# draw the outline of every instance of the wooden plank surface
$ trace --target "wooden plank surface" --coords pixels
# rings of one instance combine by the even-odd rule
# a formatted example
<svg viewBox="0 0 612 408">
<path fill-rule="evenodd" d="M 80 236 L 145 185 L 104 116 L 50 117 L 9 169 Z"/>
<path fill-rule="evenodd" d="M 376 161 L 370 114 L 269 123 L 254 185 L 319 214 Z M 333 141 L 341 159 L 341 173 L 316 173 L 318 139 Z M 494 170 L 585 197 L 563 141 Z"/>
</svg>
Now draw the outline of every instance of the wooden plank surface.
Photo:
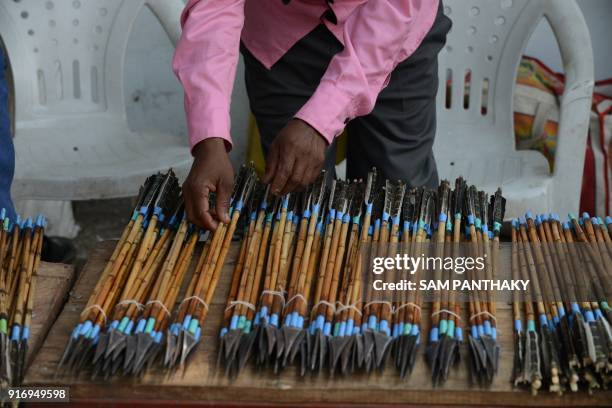
<svg viewBox="0 0 612 408">
<path fill-rule="evenodd" d="M 438 389 L 432 388 L 429 369 L 424 360 L 422 347 L 414 372 L 407 380 L 401 380 L 390 365 L 384 373 L 358 374 L 346 378 L 338 376 L 332 379 L 327 375 L 299 377 L 295 369 L 291 368 L 278 375 L 250 367 L 234 380 L 227 379 L 221 371 L 216 369 L 217 336 L 237 250 L 235 244 L 230 253 L 205 326 L 203 341 L 191 359 L 183 376 L 177 375 L 169 377 L 161 370 L 151 371 L 142 378 L 117 378 L 108 382 L 91 380 L 85 375 L 75 378 L 54 378 L 55 368 L 69 336 L 114 244 L 106 242 L 92 253 L 68 303 L 50 333 L 26 378 L 27 385 L 70 385 L 72 398 L 76 400 L 121 401 L 168 401 L 265 404 L 307 404 L 319 406 L 329 404 L 389 404 L 393 403 L 435 405 L 524 406 L 611 406 L 612 392 L 597 392 L 590 397 L 584 392 L 560 396 L 543 393 L 535 397 L 523 390 L 513 389 L 510 383 L 512 364 L 512 331 L 509 305 L 500 305 L 498 314 L 500 339 L 502 349 L 499 372 L 490 389 L 485 390 L 470 386 L 467 377 L 467 349 L 462 349 L 463 360 L 451 374 L 446 384 Z"/>
<path fill-rule="evenodd" d="M 38 273 L 37 284 L 32 317 L 32 324 L 28 355 L 28 360 L 31 364 L 32 358 L 40 348 L 50 329 L 66 301 L 67 296 L 73 281 L 74 273 L 74 268 L 70 265 L 41 262 Z"/>
</svg>

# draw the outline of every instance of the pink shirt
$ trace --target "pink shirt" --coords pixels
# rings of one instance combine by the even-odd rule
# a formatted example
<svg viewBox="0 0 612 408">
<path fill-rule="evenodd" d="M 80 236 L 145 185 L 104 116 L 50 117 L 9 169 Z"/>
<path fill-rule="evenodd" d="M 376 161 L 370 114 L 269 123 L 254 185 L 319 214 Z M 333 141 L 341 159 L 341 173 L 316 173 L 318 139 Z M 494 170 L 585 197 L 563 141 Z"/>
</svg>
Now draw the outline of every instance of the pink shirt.
<svg viewBox="0 0 612 408">
<path fill-rule="evenodd" d="M 315 92 L 295 116 L 309 123 L 329 142 L 341 133 L 348 119 L 369 114 L 373 109 L 378 95 L 385 86 L 393 69 L 416 50 L 432 26 L 437 13 L 439 0 L 335 0 L 331 5 L 324 0 L 292 0 L 287 6 L 280 0 L 189 0 L 181 18 L 183 30 L 173 61 L 173 69 L 185 89 L 185 104 L 191 148 L 206 138 L 221 137 L 231 146 L 229 106 L 237 65 L 240 40 L 263 65 L 269 68 L 283 56 L 291 47 L 319 24 L 324 23 L 345 48 L 333 57 Z M 333 24 L 323 17 L 330 6 L 337 17 L 337 24 Z"/>
</svg>

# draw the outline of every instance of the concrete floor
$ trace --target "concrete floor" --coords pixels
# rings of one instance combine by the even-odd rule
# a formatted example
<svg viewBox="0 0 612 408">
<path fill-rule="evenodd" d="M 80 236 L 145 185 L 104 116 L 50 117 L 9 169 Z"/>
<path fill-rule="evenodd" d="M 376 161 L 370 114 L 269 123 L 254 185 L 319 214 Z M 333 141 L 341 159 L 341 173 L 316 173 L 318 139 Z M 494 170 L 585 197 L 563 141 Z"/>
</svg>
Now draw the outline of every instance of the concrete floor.
<svg viewBox="0 0 612 408">
<path fill-rule="evenodd" d="M 118 239 L 124 227 L 130 218 L 133 207 L 133 202 L 134 198 L 125 198 L 121 199 L 95 200 L 73 202 L 74 216 L 81 229 L 78 235 L 73 241 L 76 247 L 77 255 L 75 261 L 76 273 L 80 272 L 86 261 L 89 253 L 99 242 L 112 239 Z"/>
</svg>

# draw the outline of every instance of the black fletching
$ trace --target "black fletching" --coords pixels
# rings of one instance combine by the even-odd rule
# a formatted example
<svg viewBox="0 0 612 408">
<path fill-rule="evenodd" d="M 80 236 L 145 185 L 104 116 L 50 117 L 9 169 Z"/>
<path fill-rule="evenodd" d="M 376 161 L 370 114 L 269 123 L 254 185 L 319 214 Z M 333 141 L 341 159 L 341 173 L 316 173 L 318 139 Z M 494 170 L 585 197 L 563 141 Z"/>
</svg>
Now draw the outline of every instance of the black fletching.
<svg viewBox="0 0 612 408">
<path fill-rule="evenodd" d="M 453 193 L 454 198 L 453 201 L 453 215 L 461 214 L 463 213 L 463 209 L 465 197 L 466 184 L 465 180 L 461 177 L 456 179 L 454 192 Z"/>
</svg>

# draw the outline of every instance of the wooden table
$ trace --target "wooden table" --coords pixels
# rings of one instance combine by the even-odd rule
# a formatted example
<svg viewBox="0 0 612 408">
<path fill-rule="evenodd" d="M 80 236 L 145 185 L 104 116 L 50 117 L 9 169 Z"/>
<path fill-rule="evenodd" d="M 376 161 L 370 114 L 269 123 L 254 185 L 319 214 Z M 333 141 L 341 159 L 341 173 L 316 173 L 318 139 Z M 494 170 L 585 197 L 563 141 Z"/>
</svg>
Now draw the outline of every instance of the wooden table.
<svg viewBox="0 0 612 408">
<path fill-rule="evenodd" d="M 36 291 L 32 316 L 32 326 L 30 332 L 30 337 L 28 355 L 28 362 L 32 363 L 32 358 L 38 351 L 41 347 L 49 331 L 67 300 L 68 293 L 73 284 L 74 272 L 74 268 L 70 265 L 41 262 L 38 274 Z"/>
<path fill-rule="evenodd" d="M 339 376 L 331 380 L 327 375 L 299 377 L 294 369 L 288 369 L 278 376 L 270 372 L 256 372 L 251 366 L 235 380 L 230 380 L 215 369 L 218 331 L 237 251 L 235 245 L 230 253 L 205 326 L 203 341 L 191 359 L 184 375 L 169 377 L 161 370 L 150 372 L 140 379 L 117 378 L 108 382 L 92 381 L 87 377 L 54 379 L 54 374 L 57 363 L 69 336 L 114 244 L 106 242 L 93 252 L 66 306 L 51 331 L 26 378 L 26 385 L 69 385 L 73 401 L 90 401 L 124 403 L 196 402 L 219 403 L 240 406 L 245 404 L 254 405 L 294 404 L 314 406 L 360 404 L 370 405 L 398 403 L 420 405 L 540 406 L 611 406 L 612 392 L 596 392 L 592 397 L 583 392 L 561 396 L 544 393 L 534 397 L 525 391 L 513 389 L 510 383 L 513 355 L 510 309 L 508 305 L 499 305 L 500 335 L 502 349 L 499 372 L 492 386 L 487 390 L 469 387 L 467 379 L 467 358 L 456 368 L 445 385 L 438 389 L 432 388 L 429 369 L 424 360 L 422 348 L 414 372 L 406 381 L 400 380 L 391 366 L 384 373 L 360 374 L 345 378 Z M 467 356 L 467 350 L 463 349 L 462 356 Z"/>
</svg>

